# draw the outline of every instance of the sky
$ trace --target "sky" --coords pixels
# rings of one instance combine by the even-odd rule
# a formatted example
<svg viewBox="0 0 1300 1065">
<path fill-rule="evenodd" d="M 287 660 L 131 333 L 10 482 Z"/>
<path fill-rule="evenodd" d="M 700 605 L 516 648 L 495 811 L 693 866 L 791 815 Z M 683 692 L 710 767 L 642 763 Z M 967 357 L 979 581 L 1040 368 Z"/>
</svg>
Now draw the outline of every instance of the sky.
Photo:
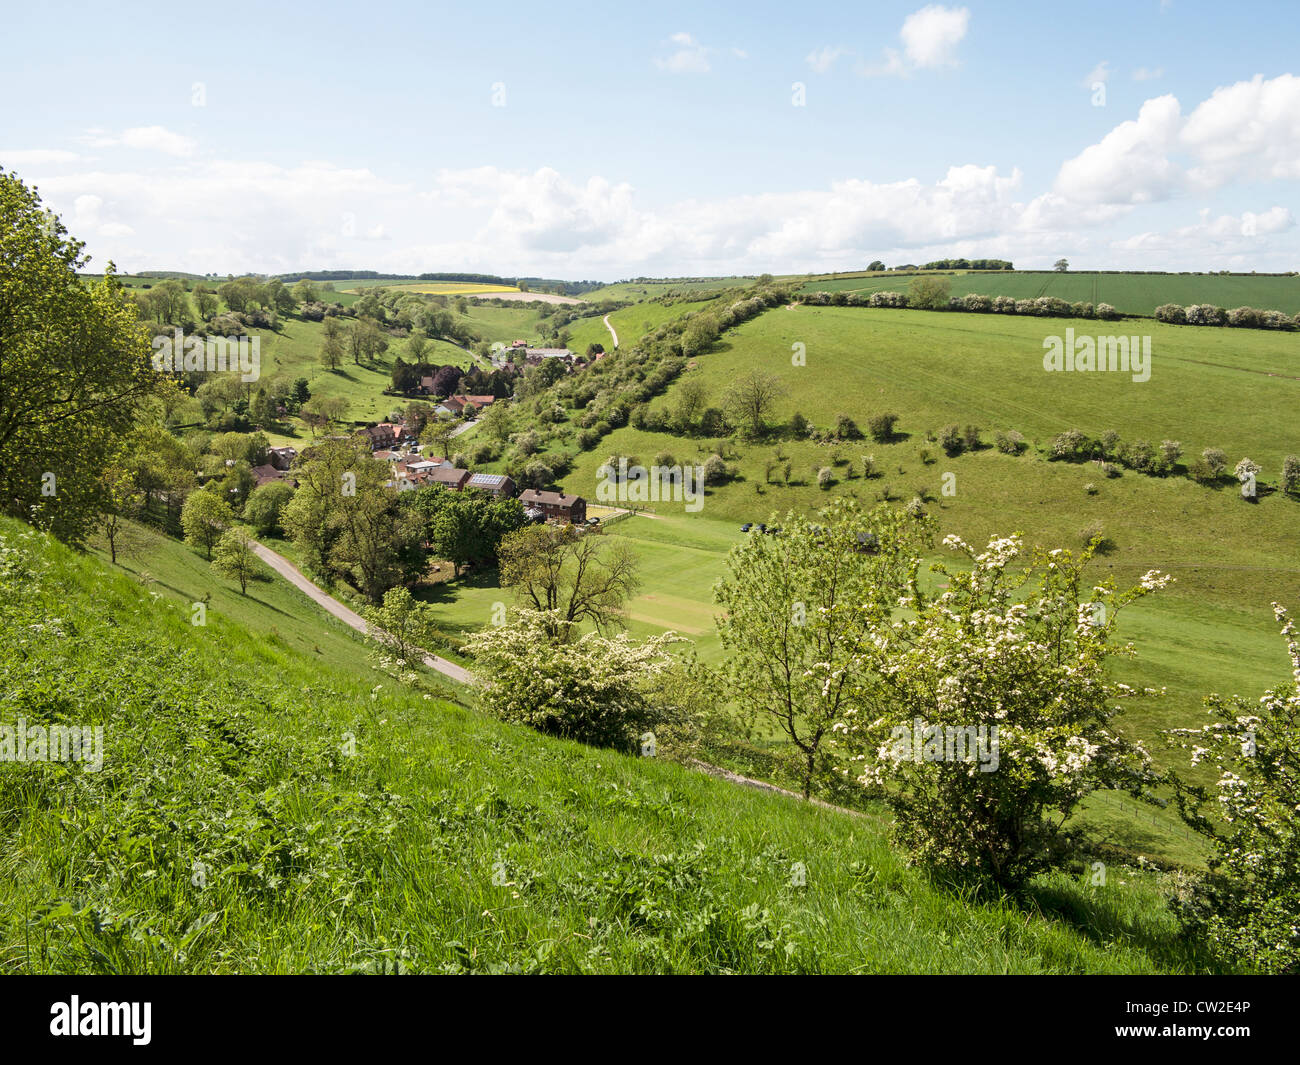
<svg viewBox="0 0 1300 1065">
<path fill-rule="evenodd" d="M 367 2 L 166 4 L 30 4 L 5 11 L 0 49 L 0 164 L 35 186 L 100 269 L 278 273 L 311 269 L 365 269 L 401 273 L 462 271 L 581 280 L 855 270 L 878 258 L 891 266 L 951 257 L 993 257 L 1040 269 L 1065 256 L 1073 269 L 1300 270 L 1300 42 L 1294 3 L 1128 0 L 1085 4 L 904 2 L 569 4 Z"/>
</svg>

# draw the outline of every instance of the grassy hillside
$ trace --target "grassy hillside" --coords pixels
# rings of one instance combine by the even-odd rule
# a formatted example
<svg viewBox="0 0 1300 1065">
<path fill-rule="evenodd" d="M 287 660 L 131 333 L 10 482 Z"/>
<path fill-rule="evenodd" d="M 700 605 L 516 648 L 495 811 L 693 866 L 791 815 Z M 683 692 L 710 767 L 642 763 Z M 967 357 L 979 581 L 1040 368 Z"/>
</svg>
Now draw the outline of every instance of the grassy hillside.
<svg viewBox="0 0 1300 1065">
<path fill-rule="evenodd" d="M 0 967 L 7 972 L 625 971 L 630 972 L 1142 972 L 1192 969 L 1197 960 L 1175 942 L 1156 874 L 1114 869 L 1104 890 L 1063 874 L 1036 883 L 1026 911 L 1007 902 L 963 900 L 906 867 L 882 840 L 880 822 L 739 788 L 666 762 L 624 757 L 501 725 L 467 709 L 375 683 L 256 635 L 218 612 L 197 629 L 183 609 L 92 557 L 78 556 L 9 520 L 0 523 L 0 607 L 6 632 L 0 674 L 9 714 L 27 721 L 104 726 L 105 760 L 99 773 L 74 764 L 7 763 L 0 775 L 0 820 L 5 836 L 0 883 Z"/>
<path fill-rule="evenodd" d="M 1167 302 L 1183 305 L 1209 303 L 1228 308 L 1243 306 L 1280 310 L 1290 314 L 1300 313 L 1300 276 L 1283 277 L 1248 275 L 1111 273 L 1036 271 L 975 271 L 941 275 L 949 282 L 951 296 L 961 296 L 972 293 L 992 296 L 1003 295 L 1021 299 L 1052 296 L 1072 302 L 1108 303 L 1124 314 L 1151 315 L 1156 307 Z M 913 274 L 879 274 L 831 276 L 806 282 L 800 292 L 846 292 L 907 291 Z"/>
</svg>

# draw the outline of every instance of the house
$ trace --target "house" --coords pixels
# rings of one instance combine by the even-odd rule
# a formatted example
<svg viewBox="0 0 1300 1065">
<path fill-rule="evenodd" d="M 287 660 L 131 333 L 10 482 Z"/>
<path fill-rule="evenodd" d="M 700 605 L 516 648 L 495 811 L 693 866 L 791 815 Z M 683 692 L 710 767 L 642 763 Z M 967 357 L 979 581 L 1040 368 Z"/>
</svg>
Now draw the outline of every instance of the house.
<svg viewBox="0 0 1300 1065">
<path fill-rule="evenodd" d="M 530 515 L 535 509 L 544 520 L 583 524 L 586 520 L 586 501 L 580 496 L 558 492 L 527 489 L 518 498 Z"/>
<path fill-rule="evenodd" d="M 531 365 L 539 365 L 544 359 L 555 358 L 563 359 L 566 363 L 571 363 L 573 358 L 573 352 L 566 348 L 526 348 L 525 354 L 527 362 Z"/>
<path fill-rule="evenodd" d="M 496 397 L 492 395 L 465 395 L 463 398 L 467 405 L 471 405 L 480 410 L 492 405 L 496 401 Z"/>
<path fill-rule="evenodd" d="M 283 446 L 281 447 L 273 447 L 268 450 L 268 463 L 277 470 L 287 470 L 291 468 L 298 454 L 297 450 L 291 446 Z"/>
<path fill-rule="evenodd" d="M 466 397 L 463 396 L 453 395 L 442 401 L 435 409 L 436 413 L 458 416 L 463 412 L 466 402 Z"/>
<path fill-rule="evenodd" d="M 420 389 L 426 393 L 432 392 L 434 380 L 433 376 L 430 375 L 426 376 L 421 376 Z"/>
<path fill-rule="evenodd" d="M 268 463 L 254 467 L 250 470 L 257 487 L 273 482 L 287 479 L 285 472 Z"/>
<path fill-rule="evenodd" d="M 393 447 L 397 441 L 397 436 L 393 425 L 385 422 L 375 426 L 357 430 L 355 435 L 366 440 L 373 452 Z"/>
<path fill-rule="evenodd" d="M 514 497 L 515 484 L 512 479 L 506 475 L 480 473 L 470 476 L 465 486 L 468 489 L 478 489 L 486 492 L 497 499 Z"/>
<path fill-rule="evenodd" d="M 439 485 L 455 491 L 459 491 L 466 487 L 466 483 L 471 479 L 470 471 L 449 466 L 440 466 L 426 475 L 426 483 Z"/>
<path fill-rule="evenodd" d="M 380 450 L 373 453 L 373 458 L 393 463 L 397 462 L 402 458 L 398 452 L 390 450 Z"/>
</svg>

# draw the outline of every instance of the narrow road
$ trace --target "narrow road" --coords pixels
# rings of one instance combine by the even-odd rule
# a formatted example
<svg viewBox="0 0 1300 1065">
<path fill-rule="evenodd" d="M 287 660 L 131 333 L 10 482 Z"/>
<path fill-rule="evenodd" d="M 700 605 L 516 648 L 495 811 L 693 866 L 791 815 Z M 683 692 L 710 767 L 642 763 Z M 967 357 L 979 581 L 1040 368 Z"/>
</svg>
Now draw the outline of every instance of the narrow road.
<svg viewBox="0 0 1300 1065">
<path fill-rule="evenodd" d="M 603 321 L 612 337 L 613 345 L 616 350 L 619 346 L 619 341 L 616 331 L 610 322 L 608 314 L 603 317 Z"/>
<path fill-rule="evenodd" d="M 369 626 L 363 617 L 336 600 L 305 576 L 287 559 L 256 541 L 252 541 L 251 546 L 256 555 L 269 566 L 332 615 L 363 634 L 367 633 Z M 469 671 L 452 662 L 426 653 L 422 660 L 425 665 L 462 684 L 473 684 L 473 678 Z"/>
</svg>

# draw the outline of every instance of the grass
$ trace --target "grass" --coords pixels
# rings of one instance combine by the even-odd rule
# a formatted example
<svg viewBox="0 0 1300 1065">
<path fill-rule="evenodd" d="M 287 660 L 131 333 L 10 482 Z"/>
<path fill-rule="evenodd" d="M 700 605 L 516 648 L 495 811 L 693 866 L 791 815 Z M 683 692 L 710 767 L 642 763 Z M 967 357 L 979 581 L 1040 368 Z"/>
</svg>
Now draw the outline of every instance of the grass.
<svg viewBox="0 0 1300 1065">
<path fill-rule="evenodd" d="M 70 764 L 9 764 L 0 776 L 0 820 L 5 836 L 0 883 L 0 971 L 11 973 L 460 972 L 825 972 L 1122 973 L 1191 971 L 1203 965 L 1162 906 L 1168 880 L 1152 872 L 1112 868 L 1105 887 L 1091 887 L 1085 875 L 1062 873 L 1035 882 L 1025 899 L 978 898 L 931 881 L 889 848 L 878 821 L 735 787 L 668 762 L 620 756 L 503 725 L 470 710 L 366 679 L 254 635 L 235 618 L 218 614 L 196 629 L 181 604 L 152 596 L 133 579 L 6 520 L 0 524 L 0 606 L 8 636 L 0 652 L 0 682 L 12 711 L 28 720 L 103 725 L 106 761 L 98 774 Z"/>
<path fill-rule="evenodd" d="M 1251 275 L 1106 273 L 1038 271 L 976 271 L 939 274 L 950 283 L 950 295 L 963 296 L 971 293 L 992 296 L 1003 295 L 1021 299 L 1052 296 L 1072 302 L 1108 303 L 1124 314 L 1151 315 L 1156 307 L 1167 302 L 1185 305 L 1209 303 L 1228 308 L 1243 306 L 1280 310 L 1289 314 L 1300 313 L 1300 277 Z M 800 292 L 848 292 L 907 291 L 913 274 L 885 274 L 832 276 L 805 282 Z"/>
</svg>

